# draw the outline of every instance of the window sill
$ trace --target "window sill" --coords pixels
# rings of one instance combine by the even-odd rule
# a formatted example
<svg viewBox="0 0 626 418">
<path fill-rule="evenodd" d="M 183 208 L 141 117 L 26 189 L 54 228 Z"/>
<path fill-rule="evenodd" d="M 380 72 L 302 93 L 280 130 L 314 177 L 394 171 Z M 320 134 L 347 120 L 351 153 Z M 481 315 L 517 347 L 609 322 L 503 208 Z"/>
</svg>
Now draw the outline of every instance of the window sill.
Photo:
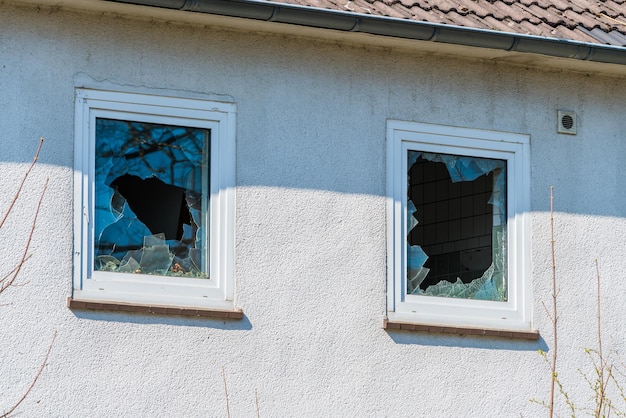
<svg viewBox="0 0 626 418">
<path fill-rule="evenodd" d="M 533 340 L 538 340 L 540 336 L 539 331 L 534 330 L 530 331 L 505 330 L 482 328 L 442 326 L 394 321 L 386 319 L 383 322 L 383 329 L 390 330 L 415 331 L 419 332 L 464 335 L 518 339 Z"/>
<path fill-rule="evenodd" d="M 107 302 L 100 302 L 76 299 L 68 296 L 67 303 L 68 308 L 80 310 L 94 310 L 111 311 L 129 313 L 137 313 L 163 315 L 169 315 L 206 318 L 239 320 L 243 318 L 243 312 L 240 310 L 224 310 L 165 306 Z"/>
</svg>

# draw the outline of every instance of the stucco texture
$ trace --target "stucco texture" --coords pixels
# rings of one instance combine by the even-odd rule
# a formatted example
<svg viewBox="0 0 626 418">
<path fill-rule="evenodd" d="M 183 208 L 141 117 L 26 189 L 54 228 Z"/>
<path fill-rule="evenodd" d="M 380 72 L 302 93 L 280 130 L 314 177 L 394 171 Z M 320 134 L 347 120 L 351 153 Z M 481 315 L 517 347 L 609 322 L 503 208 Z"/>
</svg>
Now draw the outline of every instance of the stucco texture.
<svg viewBox="0 0 626 418">
<path fill-rule="evenodd" d="M 256 417 L 256 392 L 261 417 L 503 417 L 543 415 L 543 408 L 529 399 L 548 399 L 550 371 L 538 350 L 551 350 L 552 329 L 541 302 L 550 302 L 549 185 L 555 188 L 556 259 L 559 284 L 560 335 L 559 374 L 568 393 L 584 407 L 589 405 L 590 389 L 578 370 L 593 372 L 583 348 L 595 346 L 595 258 L 599 260 L 602 279 L 605 349 L 622 362 L 626 330 L 623 310 L 626 224 L 624 106 L 626 79 L 427 54 L 415 50 L 375 47 L 309 38 L 132 18 L 110 13 L 87 13 L 0 3 L 0 213 L 4 213 L 42 135 L 47 139 L 14 215 L 1 231 L 3 271 L 11 270 L 24 244 L 44 179 L 50 179 L 28 259 L 16 285 L 0 295 L 0 412 L 8 408 L 32 381 L 55 331 L 59 333 L 40 379 L 19 410 L 22 417 L 226 417 L 225 373 L 232 417 Z M 65 302 L 71 291 L 73 239 L 73 188 L 74 88 L 94 87 L 224 99 L 237 105 L 236 238 L 236 304 L 245 314 L 240 322 L 69 310 Z M 392 119 L 523 133 L 531 136 L 532 194 L 532 282 L 534 327 L 542 333 L 539 341 L 530 341 L 388 331 L 381 329 L 386 310 L 385 120 Z M 577 136 L 556 134 L 556 109 L 574 110 L 578 116 Z M 559 397 L 558 410 L 565 414 L 566 407 Z"/>
</svg>

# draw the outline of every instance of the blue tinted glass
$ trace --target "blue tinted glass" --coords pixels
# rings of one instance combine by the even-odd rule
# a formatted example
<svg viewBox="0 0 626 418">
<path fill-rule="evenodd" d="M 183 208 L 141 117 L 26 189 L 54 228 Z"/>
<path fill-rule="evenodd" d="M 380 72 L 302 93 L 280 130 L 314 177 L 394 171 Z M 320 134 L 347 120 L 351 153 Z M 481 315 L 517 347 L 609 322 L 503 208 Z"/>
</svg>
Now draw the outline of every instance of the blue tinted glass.
<svg viewBox="0 0 626 418">
<path fill-rule="evenodd" d="M 120 272 L 192 277 L 207 277 L 206 222 L 209 176 L 209 130 L 141 122 L 97 118 L 96 122 L 95 181 L 95 218 L 94 223 L 95 269 Z"/>
</svg>

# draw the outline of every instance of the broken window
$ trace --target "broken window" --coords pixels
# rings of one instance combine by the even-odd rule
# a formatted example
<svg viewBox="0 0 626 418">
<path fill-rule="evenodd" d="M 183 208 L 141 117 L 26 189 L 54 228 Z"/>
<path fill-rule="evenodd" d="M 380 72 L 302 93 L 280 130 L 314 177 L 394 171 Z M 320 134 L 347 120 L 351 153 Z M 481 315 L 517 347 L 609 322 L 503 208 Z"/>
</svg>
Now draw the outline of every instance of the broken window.
<svg viewBox="0 0 626 418">
<path fill-rule="evenodd" d="M 407 242 L 407 293 L 433 296 L 500 301 L 507 300 L 506 276 L 506 161 L 446 154 L 408 151 Z"/>
<path fill-rule="evenodd" d="M 74 268 L 72 300 L 228 310 L 234 310 L 234 247 L 236 106 L 232 103 L 199 98 L 163 96 L 157 90 L 148 94 L 79 88 L 76 92 L 74 159 Z"/>
<path fill-rule="evenodd" d="M 529 228 L 530 196 L 530 140 L 527 135 L 478 129 L 391 120 L 387 122 L 387 184 L 388 234 L 387 321 L 461 327 L 527 330 L 531 328 L 530 259 Z"/>
<path fill-rule="evenodd" d="M 95 181 L 94 270 L 113 272 L 206 278 L 208 270 L 207 227 L 207 213 L 209 192 L 210 130 L 143 122 L 96 118 L 95 147 Z"/>
</svg>

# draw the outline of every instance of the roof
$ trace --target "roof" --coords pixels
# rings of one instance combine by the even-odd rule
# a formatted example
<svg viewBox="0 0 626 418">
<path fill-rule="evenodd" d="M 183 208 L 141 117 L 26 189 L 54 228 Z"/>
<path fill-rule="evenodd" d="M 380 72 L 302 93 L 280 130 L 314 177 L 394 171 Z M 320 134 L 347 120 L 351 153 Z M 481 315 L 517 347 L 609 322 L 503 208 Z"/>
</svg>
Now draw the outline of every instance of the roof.
<svg viewBox="0 0 626 418">
<path fill-rule="evenodd" d="M 275 0 L 274 2 L 354 13 L 388 17 L 482 29 L 570 40 L 584 42 L 626 47 L 626 0 Z"/>
<path fill-rule="evenodd" d="M 624 13 L 626 0 L 553 0 L 558 6 L 539 0 L 458 0 L 455 6 L 448 0 L 414 0 L 422 3 L 410 3 L 411 0 L 161 0 L 92 0 L 92 4 L 112 4 L 127 3 L 150 7 L 156 16 L 158 10 L 175 10 L 210 15 L 232 17 L 312 28 L 331 30 L 335 33 L 348 33 L 374 35 L 380 38 L 424 41 L 439 45 L 474 47 L 493 52 L 532 54 L 536 57 L 563 58 L 580 62 L 626 65 L 626 17 Z M 26 1 L 72 4 L 82 8 L 88 3 L 84 0 L 17 0 Z M 602 72 L 615 72 L 623 77 L 623 68 L 603 67 Z M 572 64 L 572 68 L 591 70 L 589 66 Z M 521 55 L 507 55 L 513 59 Z"/>
</svg>

